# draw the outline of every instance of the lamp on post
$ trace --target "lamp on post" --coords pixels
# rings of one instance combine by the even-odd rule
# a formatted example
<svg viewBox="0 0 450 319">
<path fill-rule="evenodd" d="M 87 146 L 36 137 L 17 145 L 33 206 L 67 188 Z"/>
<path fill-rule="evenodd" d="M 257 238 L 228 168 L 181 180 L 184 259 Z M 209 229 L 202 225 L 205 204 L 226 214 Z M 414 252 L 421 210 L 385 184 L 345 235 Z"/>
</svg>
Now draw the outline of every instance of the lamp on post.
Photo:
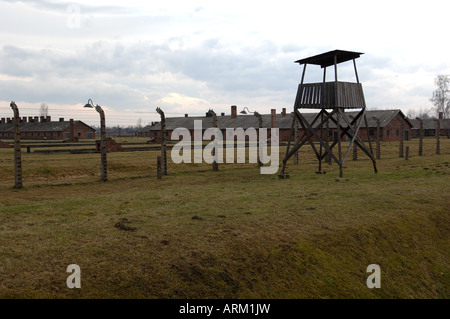
<svg viewBox="0 0 450 319">
<path fill-rule="evenodd" d="M 255 117 L 259 118 L 258 119 L 259 124 L 259 128 L 260 130 L 263 126 L 263 122 L 262 117 L 257 111 L 251 112 L 247 107 L 243 107 L 245 108 L 239 113 L 243 114 L 247 114 L 246 109 L 249 113 L 253 113 Z M 258 163 L 259 166 L 263 166 L 262 158 L 263 154 L 262 148 L 259 152 L 259 156 Z M 258 147 L 259 145 L 259 140 L 258 142 Z"/>
<path fill-rule="evenodd" d="M 259 128 L 262 128 L 262 119 L 261 115 L 258 112 L 254 111 L 256 112 L 251 112 L 247 107 L 243 107 L 245 108 L 239 113 L 243 114 L 247 114 L 248 113 L 244 110 L 246 109 L 249 113 L 253 113 L 258 119 L 259 123 Z"/>
<path fill-rule="evenodd" d="M 244 107 L 242 111 L 240 113 L 245 115 L 248 113 L 244 110 L 246 110 L 250 113 L 254 113 L 255 112 L 251 112 L 247 107 Z"/>
<path fill-rule="evenodd" d="M 100 115 L 101 137 L 100 143 L 101 161 L 101 180 L 103 181 L 107 181 L 107 160 L 106 139 L 105 117 L 105 115 L 103 110 L 98 104 L 94 106 L 94 105 L 91 99 L 89 99 L 87 104 L 84 105 L 85 108 L 95 108 L 95 109 Z"/>
</svg>

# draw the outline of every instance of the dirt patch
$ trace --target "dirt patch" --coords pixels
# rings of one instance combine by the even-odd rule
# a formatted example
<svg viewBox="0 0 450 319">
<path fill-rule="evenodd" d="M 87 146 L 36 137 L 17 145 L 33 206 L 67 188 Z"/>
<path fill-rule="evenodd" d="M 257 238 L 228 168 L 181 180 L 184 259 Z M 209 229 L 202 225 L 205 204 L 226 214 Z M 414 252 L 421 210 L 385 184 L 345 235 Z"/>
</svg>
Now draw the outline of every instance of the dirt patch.
<svg viewBox="0 0 450 319">
<path fill-rule="evenodd" d="M 113 226 L 121 230 L 128 231 L 135 231 L 138 229 L 135 227 L 133 227 L 125 225 L 126 224 L 131 223 L 128 219 L 124 218 L 123 218 Z"/>
</svg>

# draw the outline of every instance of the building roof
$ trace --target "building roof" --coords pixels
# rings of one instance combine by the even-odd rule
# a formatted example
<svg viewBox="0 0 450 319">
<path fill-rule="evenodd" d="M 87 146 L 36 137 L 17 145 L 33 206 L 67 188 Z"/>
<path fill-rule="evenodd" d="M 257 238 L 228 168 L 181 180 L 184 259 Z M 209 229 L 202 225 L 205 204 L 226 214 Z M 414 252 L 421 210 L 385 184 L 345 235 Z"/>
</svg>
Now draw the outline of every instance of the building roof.
<svg viewBox="0 0 450 319">
<path fill-rule="evenodd" d="M 391 110 L 366 110 L 366 117 L 368 122 L 368 126 L 371 127 L 376 127 L 377 125 L 377 119 L 381 120 L 380 121 L 380 127 L 384 127 L 386 126 L 399 114 L 403 117 L 410 127 L 412 127 L 412 123 L 410 121 L 404 114 L 400 109 L 395 109 Z M 359 112 L 347 112 L 345 114 L 355 115 Z M 363 123 L 362 127 L 365 127 L 365 124 Z"/>
<path fill-rule="evenodd" d="M 423 129 L 436 129 L 436 119 L 423 119 Z M 445 129 L 450 128 L 450 119 L 439 119 L 439 124 L 441 129 Z M 420 129 L 420 121 L 416 119 L 409 119 L 412 124 L 412 129 Z"/>
<path fill-rule="evenodd" d="M 304 64 L 311 64 L 320 65 L 322 68 L 334 65 L 334 59 L 336 56 L 338 64 L 344 62 L 358 58 L 364 53 L 348 51 L 340 50 L 331 51 L 317 55 L 295 61 L 295 63 Z"/>
<path fill-rule="evenodd" d="M 232 128 L 241 128 L 246 129 L 250 127 L 258 128 L 259 126 L 258 118 L 253 115 L 239 115 L 233 118 L 229 115 L 224 116 L 217 116 L 218 122 L 218 127 L 221 129 Z M 204 116 L 202 117 L 167 117 L 165 122 L 166 126 L 166 130 L 171 131 L 177 128 L 185 128 L 190 130 L 194 130 L 194 120 L 202 120 L 202 128 L 205 129 L 213 126 L 213 118 Z M 366 116 L 369 127 L 377 127 L 377 121 L 373 117 L 380 119 L 380 127 L 384 127 L 398 115 L 399 113 L 406 121 L 411 128 L 413 126 L 399 108 L 394 110 L 376 110 L 372 111 L 366 110 Z M 293 113 L 289 113 L 284 116 L 281 114 L 276 114 L 276 127 L 282 129 L 291 129 Z M 271 114 L 261 114 L 263 121 L 263 128 L 271 128 Z M 144 127 L 141 131 L 143 132 L 150 131 L 157 131 L 161 130 L 161 123 L 156 123 L 156 124 Z M 318 113 L 302 113 L 303 116 L 311 123 Z M 356 116 L 359 112 L 344 112 L 345 116 L 351 121 L 350 116 Z M 331 128 L 336 128 L 336 125 L 330 121 L 328 126 Z M 363 120 L 361 127 L 366 127 Z"/>
<path fill-rule="evenodd" d="M 33 123 L 29 122 L 20 124 L 20 132 L 61 132 L 66 131 L 70 129 L 70 121 L 51 121 L 49 122 L 35 122 Z M 5 132 L 14 130 L 14 123 L 0 123 L 0 131 Z M 73 123 L 79 123 L 94 131 L 94 129 L 83 122 L 78 120 Z"/>
</svg>

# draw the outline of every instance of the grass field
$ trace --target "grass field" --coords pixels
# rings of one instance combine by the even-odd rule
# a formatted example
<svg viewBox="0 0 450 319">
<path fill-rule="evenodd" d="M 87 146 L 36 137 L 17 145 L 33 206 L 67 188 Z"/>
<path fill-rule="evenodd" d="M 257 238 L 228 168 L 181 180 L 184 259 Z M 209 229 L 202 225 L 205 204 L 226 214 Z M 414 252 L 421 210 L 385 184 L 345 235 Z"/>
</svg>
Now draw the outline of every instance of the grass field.
<svg viewBox="0 0 450 319">
<path fill-rule="evenodd" d="M 434 155 L 434 139 L 425 140 L 424 157 L 417 156 L 418 140 L 408 141 L 404 146 L 410 146 L 410 160 L 398 158 L 398 143 L 382 143 L 382 159 L 378 161 L 378 174 L 374 174 L 370 160 L 360 153 L 357 161 L 348 160 L 344 169 L 344 178 L 338 178 L 338 165 L 325 166 L 326 174 L 315 175 L 317 167 L 310 148 L 301 148 L 299 165 L 288 164 L 289 179 L 281 180 L 275 175 L 261 175 L 256 164 L 219 164 L 219 172 L 213 172 L 209 164 L 172 164 L 169 153 L 168 175 L 156 180 L 156 159 L 158 151 L 108 153 L 109 182 L 101 182 L 99 172 L 100 154 L 22 153 L 24 189 L 14 189 L 13 149 L 0 149 L 0 298 L 450 298 L 450 166 L 450 140 L 442 138 L 440 155 Z M 66 267 L 75 263 L 81 267 L 81 289 L 68 289 Z M 377 263 L 381 269 L 381 289 L 368 289 L 366 267 Z"/>
</svg>

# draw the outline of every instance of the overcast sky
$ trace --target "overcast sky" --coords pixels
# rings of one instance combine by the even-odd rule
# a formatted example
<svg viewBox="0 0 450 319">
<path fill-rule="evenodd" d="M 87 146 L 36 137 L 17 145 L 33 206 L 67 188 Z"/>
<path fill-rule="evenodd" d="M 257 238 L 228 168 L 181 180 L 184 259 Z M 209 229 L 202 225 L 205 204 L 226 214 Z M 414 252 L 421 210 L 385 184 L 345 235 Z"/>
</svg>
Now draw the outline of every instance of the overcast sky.
<svg viewBox="0 0 450 319">
<path fill-rule="evenodd" d="M 331 50 L 339 49 L 366 53 L 356 62 L 369 109 L 400 108 L 406 113 L 430 110 L 432 106 L 429 101 L 435 88 L 434 79 L 440 74 L 450 74 L 448 24 L 449 0 L 330 1 L 274 0 L 180 1 L 176 0 L 128 1 L 4 1 L 0 0 L 0 117 L 13 116 L 8 102 L 15 100 L 23 116 L 38 115 L 40 103 L 47 103 L 52 118 L 67 117 L 84 120 L 90 124 L 98 124 L 95 110 L 82 108 L 89 98 L 106 109 L 107 125 L 135 125 L 140 117 L 144 125 L 159 119 L 155 107 L 161 107 L 167 116 L 202 115 L 210 108 L 229 114 L 231 104 L 268 114 L 272 108 L 292 110 L 298 83 L 301 77 L 301 68 L 294 61 Z M 338 79 L 354 81 L 351 62 L 338 67 Z M 320 67 L 308 66 L 306 81 L 320 81 L 322 74 Z"/>
</svg>

